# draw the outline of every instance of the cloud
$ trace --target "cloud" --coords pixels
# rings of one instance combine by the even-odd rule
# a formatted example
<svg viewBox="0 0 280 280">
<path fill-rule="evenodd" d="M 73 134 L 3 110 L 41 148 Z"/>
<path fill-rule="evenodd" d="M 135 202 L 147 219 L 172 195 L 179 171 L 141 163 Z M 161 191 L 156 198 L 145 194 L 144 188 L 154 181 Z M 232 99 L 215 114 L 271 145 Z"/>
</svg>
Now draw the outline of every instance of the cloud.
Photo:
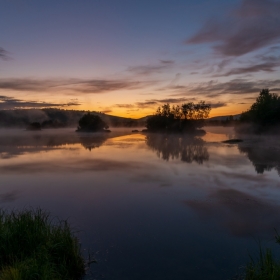
<svg viewBox="0 0 280 280">
<path fill-rule="evenodd" d="M 124 89 L 137 89 L 142 88 L 145 84 L 145 87 L 148 83 L 136 81 L 122 80 L 87 80 L 85 81 L 78 81 L 74 83 L 70 84 L 70 85 L 74 91 L 85 93 L 102 93 L 119 90 Z"/>
<path fill-rule="evenodd" d="M 273 44 L 278 42 L 280 38 L 280 16 L 280 2 L 275 0 L 242 0 L 242 1 L 239 7 L 219 20 L 217 19 L 209 19 L 204 25 L 202 29 L 185 42 L 189 44 L 214 43 L 213 49 L 217 52 L 225 56 L 239 56 Z"/>
<path fill-rule="evenodd" d="M 227 103 L 223 102 L 219 102 L 215 103 L 210 103 L 212 109 L 213 108 L 218 108 L 227 106 Z"/>
<path fill-rule="evenodd" d="M 84 93 L 92 93 L 97 94 L 124 89 L 135 89 L 142 88 L 151 83 L 149 82 L 145 82 L 126 80 L 116 80 L 90 79 L 86 80 L 80 79 L 48 79 L 44 80 L 34 79 L 27 79 L 29 78 L 22 79 L 11 78 L 7 79 L 0 79 L 0 89 L 8 90 L 21 91 L 43 92 L 56 91 L 60 91 L 64 90 L 68 91 Z"/>
<path fill-rule="evenodd" d="M 9 59 L 8 54 L 8 52 L 4 49 L 0 47 L 0 59 L 7 60 Z"/>
<path fill-rule="evenodd" d="M 113 111 L 109 109 L 105 109 L 105 110 L 100 111 L 105 114 L 112 113 Z"/>
<path fill-rule="evenodd" d="M 13 109 L 32 108 L 38 108 L 55 107 L 59 107 L 76 106 L 81 105 L 80 103 L 72 101 L 73 102 L 65 103 L 49 103 L 45 102 L 29 101 L 22 100 L 13 98 L 14 97 L 0 96 L 0 109 L 3 110 Z"/>
<path fill-rule="evenodd" d="M 132 104 L 115 104 L 114 107 L 116 107 L 130 109 L 129 111 L 136 111 L 131 109 L 137 109 L 137 110 L 145 108 L 155 108 L 155 106 L 160 106 L 163 104 L 169 103 L 170 104 L 180 104 L 193 101 L 197 99 L 185 97 L 183 98 L 174 98 L 154 99 L 150 99 L 140 102 L 136 102 Z M 215 103 L 214 106 L 220 107 L 226 105 L 221 105 L 224 103 L 217 102 L 219 103 Z"/>
<path fill-rule="evenodd" d="M 270 61 L 272 62 L 268 62 L 251 65 L 252 66 L 234 68 L 229 71 L 222 74 L 214 75 L 214 77 L 223 76 L 227 76 L 241 74 L 245 74 L 263 71 L 266 72 L 274 72 L 276 67 L 279 67 L 280 65 L 280 61 Z"/>
<path fill-rule="evenodd" d="M 160 60 L 160 62 L 156 64 L 152 65 L 145 65 L 129 67 L 127 70 L 128 71 L 134 74 L 139 75 L 149 75 L 157 73 L 160 73 L 173 67 L 175 63 L 173 60 Z"/>
<path fill-rule="evenodd" d="M 135 106 L 131 104 L 116 104 L 113 106 L 120 108 L 132 108 Z"/>
<path fill-rule="evenodd" d="M 264 88 L 270 88 L 280 86 L 280 79 L 276 80 L 261 80 L 253 81 L 245 79 L 233 79 L 227 82 L 220 82 L 213 80 L 206 82 L 200 83 L 193 85 L 188 86 L 188 92 L 191 93 L 205 95 L 213 97 L 223 94 L 240 94 L 259 93 L 260 90 Z"/>
</svg>

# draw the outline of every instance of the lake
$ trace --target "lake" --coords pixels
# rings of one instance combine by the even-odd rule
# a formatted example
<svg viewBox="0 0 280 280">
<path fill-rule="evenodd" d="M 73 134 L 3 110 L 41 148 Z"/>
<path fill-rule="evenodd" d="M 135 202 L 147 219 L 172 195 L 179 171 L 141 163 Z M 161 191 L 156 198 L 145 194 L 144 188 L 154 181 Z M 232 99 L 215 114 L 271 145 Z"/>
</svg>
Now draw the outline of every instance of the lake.
<svg viewBox="0 0 280 280">
<path fill-rule="evenodd" d="M 178 135 L 168 135 L 131 133 L 131 129 L 112 129 L 112 133 L 78 134 L 72 129 L 34 131 L 0 130 L 0 164 L 1 180 L 0 199 L 1 207 L 5 209 L 17 209 L 42 207 L 61 219 L 68 219 L 79 238 L 85 257 L 89 253 L 97 260 L 97 264 L 92 264 L 91 269 L 85 279 L 132 280 L 206 279 L 213 280 L 231 279 L 240 272 L 249 260 L 249 255 L 257 256 L 259 245 L 277 247 L 274 243 L 275 229 L 280 229 L 280 141 L 277 137 L 244 136 L 244 141 L 237 144 L 226 144 L 221 142 L 235 137 L 233 129 L 220 127 L 206 127 L 207 134 L 202 137 L 182 137 Z"/>
</svg>

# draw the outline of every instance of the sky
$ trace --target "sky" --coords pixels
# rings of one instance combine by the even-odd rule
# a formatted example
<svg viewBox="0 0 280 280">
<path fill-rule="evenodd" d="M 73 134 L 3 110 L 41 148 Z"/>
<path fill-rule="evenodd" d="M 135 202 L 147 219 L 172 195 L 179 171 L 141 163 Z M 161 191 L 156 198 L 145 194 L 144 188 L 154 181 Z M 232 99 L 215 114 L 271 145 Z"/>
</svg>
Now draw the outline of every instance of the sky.
<svg viewBox="0 0 280 280">
<path fill-rule="evenodd" d="M 273 92 L 280 94 L 280 0 L 148 0 L 35 0 L 0 0 L 0 109 L 37 108 L 53 108 L 98 111 L 113 115 L 132 118 L 140 118 L 154 113 L 158 107 L 164 104 L 178 105 L 188 102 L 206 101 L 212 108 L 210 116 L 238 114 L 250 108 L 262 88 L 268 88 Z"/>
</svg>

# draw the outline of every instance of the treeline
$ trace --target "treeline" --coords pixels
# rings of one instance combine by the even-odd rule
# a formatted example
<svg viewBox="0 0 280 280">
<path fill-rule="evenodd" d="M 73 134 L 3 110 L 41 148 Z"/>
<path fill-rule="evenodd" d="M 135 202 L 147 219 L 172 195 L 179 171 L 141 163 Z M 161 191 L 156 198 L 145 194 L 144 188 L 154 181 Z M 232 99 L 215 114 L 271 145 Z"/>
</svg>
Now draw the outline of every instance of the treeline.
<svg viewBox="0 0 280 280">
<path fill-rule="evenodd" d="M 237 130 L 243 132 L 243 127 L 248 131 L 255 132 L 265 132 L 270 130 L 274 130 L 274 132 L 278 132 L 278 129 L 280 125 L 280 96 L 274 93 L 271 93 L 269 89 L 262 89 L 259 95 L 256 100 L 252 105 L 248 111 L 241 113 L 240 120 L 240 124 L 247 124 L 247 126 L 240 126 L 239 128 L 237 125 Z"/>
<path fill-rule="evenodd" d="M 170 107 L 170 104 L 165 104 L 157 109 L 156 113 L 152 116 L 147 119 L 147 130 L 153 132 L 194 132 L 198 128 L 203 127 L 203 122 L 208 116 L 211 110 L 211 106 L 203 101 L 196 104 L 192 102 L 183 104 L 180 107 L 179 105 Z"/>
<path fill-rule="evenodd" d="M 49 108 L 44 109 L 28 109 L 6 110 L 0 110 L 0 127 L 8 128 L 15 127 L 21 128 L 25 128 L 32 123 L 39 123 L 42 128 L 53 128 L 72 127 L 76 127 L 79 121 L 88 111 L 70 110 L 57 109 Z M 144 126 L 146 122 L 133 119 L 107 115 L 100 112 L 93 112 L 94 114 L 99 116 L 111 127 L 127 127 Z"/>
</svg>

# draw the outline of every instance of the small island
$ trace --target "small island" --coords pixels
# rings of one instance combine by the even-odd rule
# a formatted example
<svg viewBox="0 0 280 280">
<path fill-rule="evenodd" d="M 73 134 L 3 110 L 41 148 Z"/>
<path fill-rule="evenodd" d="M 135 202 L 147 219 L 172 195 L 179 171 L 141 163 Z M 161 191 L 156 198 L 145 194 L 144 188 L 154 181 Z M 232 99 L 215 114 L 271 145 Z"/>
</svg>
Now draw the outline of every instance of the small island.
<svg viewBox="0 0 280 280">
<path fill-rule="evenodd" d="M 204 101 L 200 101 L 200 102 L 196 104 L 192 102 L 187 103 L 180 106 L 178 105 L 171 108 L 169 104 L 165 104 L 157 109 L 156 113 L 147 119 L 147 129 L 143 132 L 149 132 L 172 133 L 186 133 L 194 135 L 202 135 L 206 132 L 200 129 L 203 125 L 204 120 L 207 118 L 210 112 L 211 108 L 210 104 L 206 104 Z"/>
<path fill-rule="evenodd" d="M 92 114 L 89 112 L 83 116 L 79 121 L 78 123 L 79 125 L 76 131 L 77 132 L 110 132 L 112 131 L 108 130 L 109 126 L 97 115 Z"/>
<path fill-rule="evenodd" d="M 26 128 L 26 130 L 33 131 L 37 131 L 41 130 L 41 124 L 38 122 L 33 122 L 29 124 L 28 125 Z"/>
</svg>

